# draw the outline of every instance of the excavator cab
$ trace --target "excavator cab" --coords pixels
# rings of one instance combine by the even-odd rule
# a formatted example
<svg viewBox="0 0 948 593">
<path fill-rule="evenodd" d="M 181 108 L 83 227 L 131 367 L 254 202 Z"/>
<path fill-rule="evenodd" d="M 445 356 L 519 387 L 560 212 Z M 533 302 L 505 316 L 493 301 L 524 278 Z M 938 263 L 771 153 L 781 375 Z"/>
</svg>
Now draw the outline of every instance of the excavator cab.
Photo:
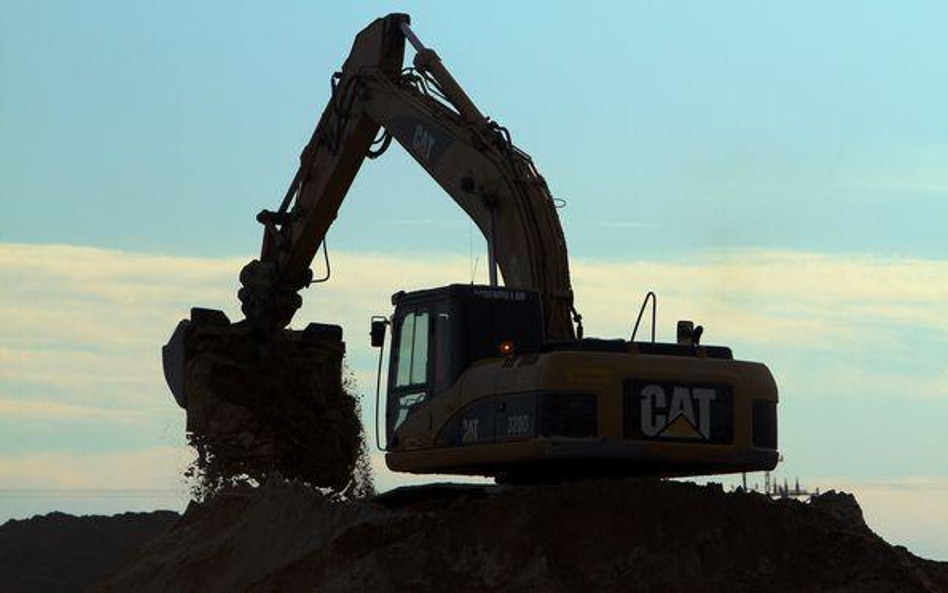
<svg viewBox="0 0 948 593">
<path fill-rule="evenodd" d="M 429 400 L 449 391 L 465 370 L 478 361 L 512 356 L 516 353 L 538 352 L 544 342 L 542 310 L 538 293 L 534 291 L 475 285 L 453 285 L 408 293 L 403 291 L 393 295 L 392 342 L 389 360 L 386 423 L 386 441 L 391 444 L 397 441 L 397 430 L 407 417 Z"/>
<path fill-rule="evenodd" d="M 769 470 L 777 463 L 776 422 L 777 391 L 772 376 L 763 364 L 735 360 L 728 347 L 700 345 L 693 339 L 670 343 L 599 339 L 547 340 L 544 335 L 542 304 L 535 291 L 492 286 L 454 285 L 395 295 L 384 414 L 386 462 L 392 471 L 486 475 L 509 481 L 569 475 L 687 475 Z M 385 322 L 374 317 L 372 344 L 378 346 Z"/>
</svg>

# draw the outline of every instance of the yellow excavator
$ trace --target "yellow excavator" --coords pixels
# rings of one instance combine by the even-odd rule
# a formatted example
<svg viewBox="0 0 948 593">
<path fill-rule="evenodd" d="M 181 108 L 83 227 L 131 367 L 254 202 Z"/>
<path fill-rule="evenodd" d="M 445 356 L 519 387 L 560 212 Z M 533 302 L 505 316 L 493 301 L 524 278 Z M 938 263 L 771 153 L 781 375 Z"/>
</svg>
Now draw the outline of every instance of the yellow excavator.
<svg viewBox="0 0 948 593">
<path fill-rule="evenodd" d="M 287 327 L 301 303 L 299 291 L 314 281 L 310 266 L 362 162 L 378 157 L 394 139 L 416 160 L 475 223 L 487 240 L 489 285 L 459 284 L 393 295 L 394 314 L 372 319 L 371 341 L 379 350 L 380 380 L 386 333 L 392 327 L 384 411 L 383 447 L 388 468 L 399 472 L 485 475 L 512 480 L 526 476 L 605 475 L 701 475 L 773 469 L 777 462 L 777 387 L 765 365 L 733 359 L 730 348 L 700 344 L 702 328 L 681 320 L 675 344 L 654 341 L 655 298 L 652 294 L 652 340 L 584 338 L 581 317 L 574 307 L 565 239 L 551 193 L 528 155 L 513 145 L 507 130 L 482 114 L 430 48 L 425 47 L 413 32 L 408 15 L 394 14 L 377 20 L 359 33 L 341 71 L 332 76 L 332 96 L 301 156 L 301 164 L 279 208 L 257 215 L 264 228 L 261 255 L 242 269 L 239 295 L 245 322 L 259 339 Z M 194 321 L 181 323 L 164 352 L 166 378 L 179 404 L 187 404 L 187 385 L 181 369 L 188 359 L 185 336 L 196 329 Z M 402 68 L 406 41 L 416 50 L 412 67 Z"/>
</svg>

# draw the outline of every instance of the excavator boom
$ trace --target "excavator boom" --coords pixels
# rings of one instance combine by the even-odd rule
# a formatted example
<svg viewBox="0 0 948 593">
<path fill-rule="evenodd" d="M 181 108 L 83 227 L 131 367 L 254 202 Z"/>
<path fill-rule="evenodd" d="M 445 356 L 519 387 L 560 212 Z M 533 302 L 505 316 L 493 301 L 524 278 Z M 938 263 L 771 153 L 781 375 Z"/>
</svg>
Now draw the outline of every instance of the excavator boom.
<svg viewBox="0 0 948 593">
<path fill-rule="evenodd" d="M 301 301 L 297 293 L 313 279 L 309 267 L 364 159 L 379 156 L 370 149 L 381 127 L 383 150 L 393 138 L 421 165 L 470 217 L 487 239 L 490 252 L 492 284 L 496 284 L 495 261 L 507 286 L 538 291 L 544 306 L 546 338 L 565 341 L 575 337 L 572 319 L 573 305 L 565 240 L 550 191 L 528 156 L 513 145 L 505 129 L 484 117 L 430 48 L 426 48 L 410 29 L 408 15 L 394 14 L 373 22 L 357 36 L 342 70 L 334 76 L 331 97 L 310 140 L 302 152 L 300 167 L 278 211 L 263 211 L 257 218 L 266 226 L 260 257 L 242 270 L 240 297 L 244 314 L 251 323 L 264 330 L 277 330 L 287 325 Z M 401 69 L 406 39 L 417 49 L 413 68 Z"/>
</svg>

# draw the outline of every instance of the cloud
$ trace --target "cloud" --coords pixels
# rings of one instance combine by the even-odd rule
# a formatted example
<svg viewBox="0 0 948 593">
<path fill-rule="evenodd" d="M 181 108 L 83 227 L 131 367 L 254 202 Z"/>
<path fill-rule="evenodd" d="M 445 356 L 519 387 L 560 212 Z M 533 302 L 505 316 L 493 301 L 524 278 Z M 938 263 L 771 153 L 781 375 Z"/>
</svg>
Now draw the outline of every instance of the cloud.
<svg viewBox="0 0 948 593">
<path fill-rule="evenodd" d="M 24 347 L 20 348 L 10 345 L 0 346 L 0 379 L 15 379 L 23 381 L 65 385 L 93 382 L 100 384 L 125 384 L 130 385 L 147 381 L 154 375 L 155 366 L 154 361 L 143 360 L 137 356 L 122 355 L 118 352 L 112 353 L 119 356 L 103 356 L 101 351 L 89 351 L 52 348 L 46 351 L 36 347 Z"/>
<path fill-rule="evenodd" d="M 21 345 L 47 347 L 69 340 L 90 348 L 140 345 L 143 334 L 151 329 L 150 324 L 168 313 L 171 307 L 181 307 L 185 302 L 227 300 L 228 293 L 236 289 L 237 275 L 244 258 L 190 258 L 140 254 L 73 246 L 0 244 L 0 277 L 5 283 L 5 289 L 0 297 L 0 320 L 3 324 L 2 343 L 16 342 Z M 190 293 L 190 301 L 184 301 L 185 293 Z"/>
<path fill-rule="evenodd" d="M 948 261 L 781 251 L 743 250 L 708 253 L 690 260 L 573 261 L 573 282 L 589 335 L 627 337 L 645 291 L 658 292 L 658 338 L 673 339 L 676 320 L 686 318 L 705 324 L 707 341 L 732 345 L 738 355 L 763 360 L 772 367 L 782 390 L 800 410 L 827 397 L 873 397 L 923 401 L 918 398 L 948 398 L 948 364 L 935 345 L 948 343 L 948 317 L 943 313 L 948 297 Z M 0 467 L 12 481 L 19 467 L 35 483 L 97 484 L 69 462 L 64 449 L 88 443 L 28 441 L 31 429 L 44 436 L 53 427 L 80 423 L 102 427 L 91 438 L 97 448 L 115 451 L 118 457 L 100 461 L 126 468 L 123 453 L 153 442 L 153 455 L 160 456 L 170 442 L 183 447 L 179 411 L 164 387 L 158 350 L 192 306 L 223 308 L 232 318 L 238 317 L 237 274 L 250 256 L 218 258 L 174 257 L 72 246 L 0 244 L 0 391 Z M 369 316 L 391 313 L 391 293 L 470 280 L 470 261 L 464 256 L 333 252 L 333 279 L 307 290 L 295 325 L 316 321 L 337 323 L 345 327 L 350 367 L 366 400 L 363 406 L 369 438 L 372 442 L 377 354 L 368 344 Z M 130 469 L 129 484 L 168 482 L 178 473 L 145 463 Z M 47 451 L 29 458 L 4 454 L 4 435 L 18 430 L 18 450 Z M 387 473 L 379 455 L 373 457 L 380 486 L 405 483 L 407 478 Z M 872 358 L 873 344 L 884 344 L 889 358 L 883 366 Z"/>
<path fill-rule="evenodd" d="M 788 330 L 825 335 L 847 335 L 868 323 L 892 323 L 916 325 L 948 332 L 948 320 L 940 312 L 948 297 L 948 261 L 901 259 L 861 256 L 832 256 L 801 252 L 754 250 L 733 250 L 711 253 L 691 261 L 577 262 L 573 272 L 579 306 L 591 303 L 594 311 L 608 319 L 631 318 L 637 308 L 638 298 L 629 298 L 651 289 L 659 294 L 659 314 L 670 309 L 675 313 L 690 311 L 720 327 L 736 327 L 730 333 L 763 343 L 783 342 L 800 339 L 800 335 L 788 335 Z"/>
<path fill-rule="evenodd" d="M 0 456 L 0 489 L 67 490 L 144 490 L 149 489 L 186 491 L 186 486 L 182 474 L 193 456 L 186 447 L 159 446 L 141 449 L 101 452 L 69 452 L 24 453 Z"/>
<path fill-rule="evenodd" d="M 735 344 L 754 353 L 806 344 L 809 349 L 844 352 L 871 341 L 908 342 L 914 332 L 928 332 L 934 341 L 948 342 L 948 318 L 943 311 L 948 298 L 948 261 L 858 256 L 832 256 L 801 252 L 745 250 L 710 253 L 692 261 L 575 261 L 572 268 L 578 308 L 584 315 L 588 335 L 628 336 L 644 292 L 654 289 L 658 294 L 658 339 L 673 339 L 676 319 L 689 318 L 706 325 L 708 341 Z M 73 401 L 115 404 L 122 400 L 140 406 L 161 390 L 159 347 L 192 305 L 222 308 L 233 318 L 237 317 L 236 276 L 249 257 L 207 258 L 177 257 L 58 245 L 0 244 L 0 329 L 0 393 L 11 397 L 11 385 L 26 383 L 73 387 Z M 390 295 L 395 292 L 469 280 L 469 262 L 466 257 L 356 253 L 334 253 L 332 281 L 307 289 L 297 325 L 310 321 L 338 322 L 346 329 L 352 366 L 362 388 L 373 393 L 375 352 L 367 346 L 368 317 L 391 312 Z M 937 367 L 924 378 L 942 396 L 948 365 Z M 649 327 L 642 327 L 640 338 L 648 335 Z"/>
<path fill-rule="evenodd" d="M 153 411 L 127 408 L 108 408 L 77 405 L 73 404 L 45 399 L 13 399 L 0 397 L 0 417 L 8 420 L 12 419 L 17 421 L 32 420 L 69 422 L 73 423 L 79 421 L 98 421 L 106 423 L 131 423 L 140 422 L 148 417 Z"/>
</svg>

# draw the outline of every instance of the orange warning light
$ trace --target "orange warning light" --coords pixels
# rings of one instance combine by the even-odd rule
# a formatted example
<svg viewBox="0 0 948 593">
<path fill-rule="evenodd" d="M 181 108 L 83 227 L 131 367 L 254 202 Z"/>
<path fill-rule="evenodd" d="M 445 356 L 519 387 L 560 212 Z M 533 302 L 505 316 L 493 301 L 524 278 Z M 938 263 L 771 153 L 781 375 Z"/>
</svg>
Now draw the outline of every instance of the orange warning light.
<svg viewBox="0 0 948 593">
<path fill-rule="evenodd" d="M 513 341 L 507 340 L 500 343 L 499 348 L 501 355 L 505 356 L 509 356 L 513 355 L 514 351 L 514 346 Z"/>
</svg>

